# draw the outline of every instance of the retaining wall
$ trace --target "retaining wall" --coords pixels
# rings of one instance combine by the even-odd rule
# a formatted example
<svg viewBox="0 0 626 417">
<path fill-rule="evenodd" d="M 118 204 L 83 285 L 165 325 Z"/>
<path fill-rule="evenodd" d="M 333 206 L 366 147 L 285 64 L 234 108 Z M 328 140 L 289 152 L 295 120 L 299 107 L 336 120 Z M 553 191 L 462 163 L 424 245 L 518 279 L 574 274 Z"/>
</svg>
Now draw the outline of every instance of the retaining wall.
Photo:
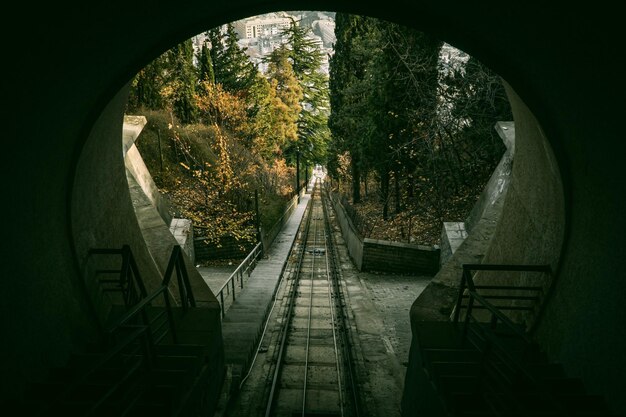
<svg viewBox="0 0 626 417">
<path fill-rule="evenodd" d="M 419 245 L 366 238 L 362 238 L 354 226 L 337 196 L 331 195 L 331 200 L 351 258 L 360 271 L 377 271 L 397 273 L 424 273 L 433 274 L 437 272 L 439 268 L 440 249 L 436 246 Z"/>
<path fill-rule="evenodd" d="M 233 236 L 225 236 L 220 239 L 219 245 L 216 243 L 207 243 L 203 237 L 194 237 L 194 248 L 195 256 L 197 261 L 202 261 L 218 259 L 234 259 L 245 258 L 247 254 L 251 251 L 255 244 L 256 243 L 250 243 L 237 241 Z"/>
</svg>

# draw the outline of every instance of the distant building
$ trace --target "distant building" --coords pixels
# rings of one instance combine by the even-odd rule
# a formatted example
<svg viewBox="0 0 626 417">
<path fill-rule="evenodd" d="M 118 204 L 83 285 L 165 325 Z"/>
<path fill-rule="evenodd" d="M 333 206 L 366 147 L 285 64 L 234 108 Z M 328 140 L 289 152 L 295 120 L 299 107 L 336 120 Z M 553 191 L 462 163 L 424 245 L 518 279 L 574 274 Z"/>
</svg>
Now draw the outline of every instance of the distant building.
<svg viewBox="0 0 626 417">
<path fill-rule="evenodd" d="M 336 40 L 335 33 L 335 21 L 328 19 L 318 20 L 314 21 L 312 27 L 314 32 L 320 35 L 323 41 L 325 47 L 332 47 Z"/>
<path fill-rule="evenodd" d="M 241 39 L 247 39 L 261 37 L 266 37 L 278 35 L 282 30 L 290 27 L 291 19 L 284 17 L 257 17 L 255 18 L 241 20 L 234 23 L 234 27 Z"/>
</svg>

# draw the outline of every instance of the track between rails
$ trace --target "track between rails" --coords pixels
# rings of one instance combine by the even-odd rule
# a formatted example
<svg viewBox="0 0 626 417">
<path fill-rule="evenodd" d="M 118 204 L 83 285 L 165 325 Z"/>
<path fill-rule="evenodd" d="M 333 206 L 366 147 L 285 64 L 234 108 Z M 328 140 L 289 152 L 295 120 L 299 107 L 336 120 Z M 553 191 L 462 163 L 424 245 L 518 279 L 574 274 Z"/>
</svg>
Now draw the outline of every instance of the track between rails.
<svg viewBox="0 0 626 417">
<path fill-rule="evenodd" d="M 287 280 L 282 303 L 281 327 L 273 359 L 273 365 L 269 377 L 267 403 L 264 416 L 359 416 L 358 398 L 350 356 L 350 337 L 346 333 L 346 316 L 342 310 L 344 305 L 336 264 L 336 256 L 325 204 L 321 190 L 321 180 L 317 179 L 300 232 L 299 244 L 294 246 L 292 258 L 296 260 L 293 272 Z"/>
</svg>

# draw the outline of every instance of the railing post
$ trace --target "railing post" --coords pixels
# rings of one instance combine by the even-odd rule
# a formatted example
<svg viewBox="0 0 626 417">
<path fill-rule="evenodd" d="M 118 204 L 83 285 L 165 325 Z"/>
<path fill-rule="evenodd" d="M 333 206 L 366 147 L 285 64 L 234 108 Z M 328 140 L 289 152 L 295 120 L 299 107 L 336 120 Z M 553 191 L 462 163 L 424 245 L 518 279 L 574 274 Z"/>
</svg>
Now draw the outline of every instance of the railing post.
<svg viewBox="0 0 626 417">
<path fill-rule="evenodd" d="M 467 270 L 465 266 L 463 266 L 463 271 L 461 277 L 461 281 L 459 287 L 459 291 L 455 308 L 453 322 L 457 324 L 460 316 L 460 311 L 462 303 L 463 293 L 465 289 L 466 276 Z"/>
<path fill-rule="evenodd" d="M 234 302 L 236 298 L 235 293 L 235 285 L 234 280 L 231 280 L 232 288 L 232 298 L 233 302 Z"/>
<path fill-rule="evenodd" d="M 164 295 L 164 299 L 166 306 L 166 310 L 168 317 L 168 318 L 170 325 L 170 330 L 172 334 L 172 339 L 175 344 L 179 343 L 178 342 L 176 331 L 175 327 L 173 314 L 172 311 L 168 293 L 167 289 L 166 287 L 163 293 Z"/>
<path fill-rule="evenodd" d="M 225 315 L 224 300 L 223 290 L 219 292 L 220 298 L 221 313 L 222 317 Z"/>
<path fill-rule="evenodd" d="M 464 325 L 462 335 L 462 339 L 464 343 L 467 339 L 467 335 L 469 328 L 469 324 L 471 317 L 471 312 L 473 305 L 474 298 L 472 294 L 470 294 L 466 315 L 464 322 Z"/>
<path fill-rule="evenodd" d="M 122 245 L 122 265 L 120 275 L 120 282 L 119 284 L 122 291 L 123 298 L 126 308 L 130 307 L 130 295 L 129 290 L 131 286 L 129 282 L 130 280 L 129 276 L 130 262 L 130 249 L 129 245 Z"/>
</svg>

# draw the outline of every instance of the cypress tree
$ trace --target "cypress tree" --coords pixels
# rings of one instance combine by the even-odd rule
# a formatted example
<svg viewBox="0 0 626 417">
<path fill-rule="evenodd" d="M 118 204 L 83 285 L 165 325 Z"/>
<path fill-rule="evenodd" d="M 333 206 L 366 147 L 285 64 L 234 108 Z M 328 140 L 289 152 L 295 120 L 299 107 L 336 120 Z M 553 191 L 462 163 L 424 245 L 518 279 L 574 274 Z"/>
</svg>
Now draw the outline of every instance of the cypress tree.
<svg viewBox="0 0 626 417">
<path fill-rule="evenodd" d="M 171 78 L 168 80 L 169 94 L 169 99 L 172 110 L 180 121 L 187 124 L 195 121 L 197 116 L 197 110 L 194 99 L 195 87 L 197 84 L 197 78 L 195 68 L 193 64 L 193 49 L 192 40 L 188 39 L 169 50 L 169 63 L 170 71 L 167 71 Z"/>
<path fill-rule="evenodd" d="M 331 145 L 334 152 L 329 152 L 329 170 L 336 169 L 336 163 L 331 159 L 340 153 L 346 152 L 350 153 L 350 168 L 352 179 L 352 197 L 355 204 L 360 201 L 360 186 L 361 178 L 381 155 L 373 146 L 376 135 L 371 108 L 373 101 L 370 97 L 372 93 L 373 72 L 369 70 L 378 48 L 378 33 L 373 19 L 360 16 L 337 13 L 335 30 L 336 36 L 335 52 L 330 61 L 330 107 L 329 126 L 332 133 Z"/>
<path fill-rule="evenodd" d="M 289 141 L 294 142 L 297 140 L 297 123 L 301 108 L 301 102 L 303 94 L 302 89 L 296 77 L 289 59 L 289 51 L 282 45 L 273 51 L 268 58 L 268 69 L 266 74 L 278 97 L 285 107 L 283 114 L 285 121 L 284 125 L 285 131 L 283 137 Z"/>
<path fill-rule="evenodd" d="M 199 53 L 198 58 L 198 77 L 199 81 L 207 81 L 211 83 L 215 83 L 215 76 L 213 66 L 213 62 L 211 56 L 210 50 L 207 45 L 207 42 L 204 42 Z"/>
</svg>

